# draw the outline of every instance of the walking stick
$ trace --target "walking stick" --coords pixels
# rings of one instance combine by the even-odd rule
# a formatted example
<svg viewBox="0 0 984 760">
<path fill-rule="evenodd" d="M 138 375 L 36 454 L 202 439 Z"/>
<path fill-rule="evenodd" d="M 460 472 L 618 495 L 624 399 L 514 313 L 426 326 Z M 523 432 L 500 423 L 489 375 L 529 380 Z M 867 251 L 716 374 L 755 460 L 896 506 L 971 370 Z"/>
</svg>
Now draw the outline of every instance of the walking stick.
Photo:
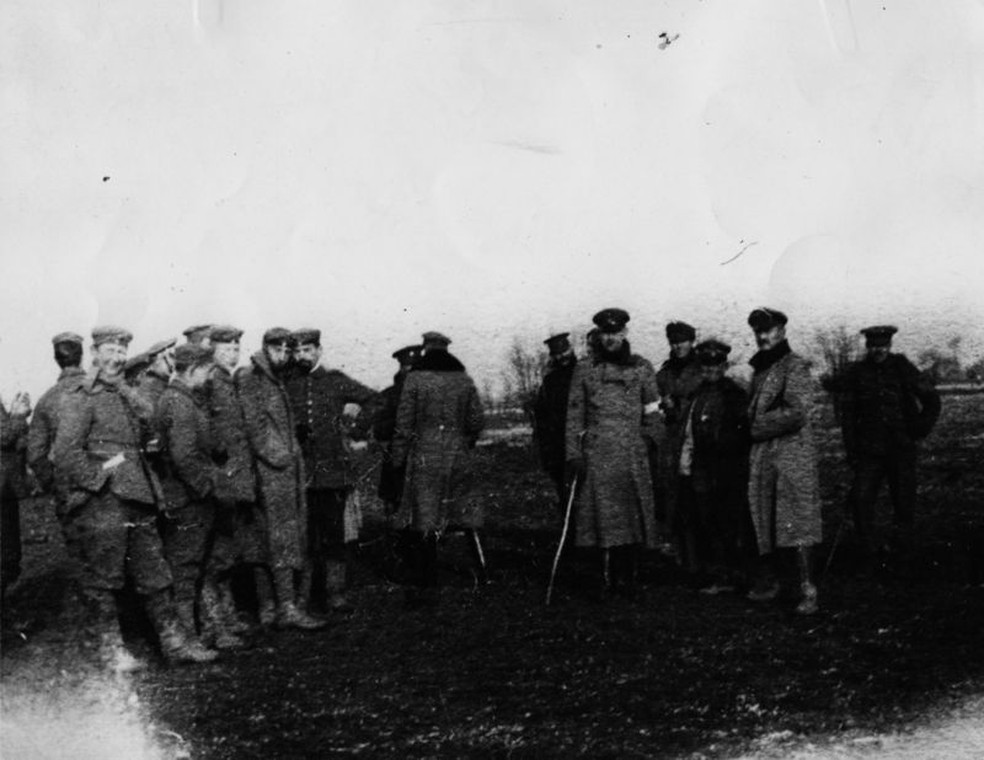
<svg viewBox="0 0 984 760">
<path fill-rule="evenodd" d="M 564 546 L 566 541 L 570 523 L 572 508 L 578 482 L 578 476 L 575 474 L 570 487 L 570 492 L 566 506 L 562 531 L 559 544 L 554 558 L 546 595 L 545 605 L 550 606 L 556 573 Z"/>
</svg>

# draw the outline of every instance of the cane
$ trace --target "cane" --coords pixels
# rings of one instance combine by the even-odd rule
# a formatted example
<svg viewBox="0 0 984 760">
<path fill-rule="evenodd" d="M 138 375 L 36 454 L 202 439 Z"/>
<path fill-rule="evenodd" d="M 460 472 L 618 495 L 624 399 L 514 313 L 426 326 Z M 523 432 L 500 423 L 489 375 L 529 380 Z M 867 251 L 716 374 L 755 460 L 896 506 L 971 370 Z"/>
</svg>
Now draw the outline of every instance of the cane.
<svg viewBox="0 0 984 760">
<path fill-rule="evenodd" d="M 547 591 L 545 605 L 550 606 L 552 595 L 555 578 L 561 555 L 567 538 L 572 510 L 573 503 L 578 483 L 578 476 L 575 474 L 570 487 L 570 492 L 565 511 L 564 520 L 560 541 L 554 558 Z"/>
</svg>

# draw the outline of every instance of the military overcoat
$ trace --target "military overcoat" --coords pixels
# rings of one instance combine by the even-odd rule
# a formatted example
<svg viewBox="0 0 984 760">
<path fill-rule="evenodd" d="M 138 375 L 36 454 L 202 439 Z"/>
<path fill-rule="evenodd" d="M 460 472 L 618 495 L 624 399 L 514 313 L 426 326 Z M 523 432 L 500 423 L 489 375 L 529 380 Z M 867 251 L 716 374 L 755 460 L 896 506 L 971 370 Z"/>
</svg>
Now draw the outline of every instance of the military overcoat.
<svg viewBox="0 0 984 760">
<path fill-rule="evenodd" d="M 215 444 L 204 399 L 176 378 L 159 398 L 156 413 L 156 426 L 161 436 L 161 444 L 166 465 L 167 476 L 162 482 L 168 509 L 179 509 L 191 502 L 199 502 L 214 494 L 217 477 L 217 468 L 213 460 Z"/>
<path fill-rule="evenodd" d="M 653 491 L 647 455 L 644 421 L 654 411 L 659 398 L 655 372 L 650 362 L 639 356 L 628 354 L 617 361 L 596 358 L 579 362 L 574 372 L 569 393 L 566 428 L 566 454 L 568 460 L 582 459 L 584 466 L 583 480 L 577 487 L 573 513 L 575 545 L 605 548 L 630 544 L 640 544 L 652 548 L 657 545 Z"/>
<path fill-rule="evenodd" d="M 760 553 L 767 553 L 778 547 L 810 546 L 822 541 L 821 503 L 818 472 L 818 452 L 814 441 L 810 416 L 815 385 L 804 359 L 782 344 L 766 363 L 756 361 L 765 353 L 760 351 L 752 361 L 754 367 L 748 416 L 751 441 L 748 499 Z"/>
<path fill-rule="evenodd" d="M 208 400 L 212 430 L 217 449 L 221 454 L 216 475 L 215 495 L 220 501 L 255 502 L 257 485 L 253 458 L 250 448 L 243 408 L 232 373 L 217 365 L 210 374 L 210 389 Z"/>
<path fill-rule="evenodd" d="M 475 384 L 457 359 L 444 351 L 429 351 L 406 377 L 398 406 L 396 431 L 393 443 L 393 459 L 396 466 L 407 464 L 402 506 L 410 512 L 414 529 L 426 532 L 443 529 L 448 523 L 478 528 L 484 516 L 478 502 L 468 499 L 469 453 L 484 426 L 484 415 Z"/>
<path fill-rule="evenodd" d="M 247 433 L 256 464 L 260 503 L 266 514 L 271 560 L 275 568 L 304 569 L 307 557 L 307 513 L 303 459 L 295 434 L 295 423 L 285 385 L 272 369 L 265 354 L 261 350 L 251 358 L 251 367 L 237 373 L 236 378 L 245 416 Z"/>
<path fill-rule="evenodd" d="M 54 467 L 50 457 L 51 451 L 58 425 L 58 413 L 62 398 L 80 385 L 85 376 L 85 371 L 78 367 L 67 367 L 60 372 L 57 382 L 42 395 L 35 406 L 31 419 L 27 442 L 27 462 L 37 478 L 39 485 L 46 491 L 50 491 L 54 485 Z"/>
</svg>

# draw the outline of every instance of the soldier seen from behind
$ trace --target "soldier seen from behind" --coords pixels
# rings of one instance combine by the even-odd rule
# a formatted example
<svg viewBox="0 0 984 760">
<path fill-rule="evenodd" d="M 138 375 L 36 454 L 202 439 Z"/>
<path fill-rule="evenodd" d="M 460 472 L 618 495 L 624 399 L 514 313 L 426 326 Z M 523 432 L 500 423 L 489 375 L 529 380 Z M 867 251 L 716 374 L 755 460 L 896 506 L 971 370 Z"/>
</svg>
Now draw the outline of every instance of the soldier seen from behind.
<svg viewBox="0 0 984 760">
<path fill-rule="evenodd" d="M 139 665 L 123 647 L 115 596 L 129 579 L 142 598 L 165 655 L 170 662 L 206 662 L 215 659 L 216 652 L 205 647 L 179 620 L 170 593 L 172 577 L 156 526 L 158 509 L 163 507 L 160 484 L 145 459 L 142 422 L 148 420 L 153 412 L 135 390 L 123 382 L 123 368 L 132 334 L 119 327 L 100 327 L 93 330 L 93 370 L 78 387 L 66 395 L 59 411 L 59 421 L 52 452 L 56 477 L 66 488 L 66 515 L 77 538 L 81 565 L 81 579 L 92 639 L 98 642 L 100 656 L 108 666 L 122 671 Z"/>
<path fill-rule="evenodd" d="M 710 338 L 698 344 L 694 350 L 701 372 L 701 382 L 694 396 L 682 410 L 683 430 L 676 456 L 679 479 L 679 522 L 684 539 L 683 548 L 685 565 L 703 593 L 714 594 L 730 591 L 745 584 L 749 560 L 754 554 L 754 539 L 747 501 L 748 455 L 749 447 L 747 411 L 748 396 L 744 389 L 725 374 L 730 345 Z"/>
<path fill-rule="evenodd" d="M 394 514 L 401 503 L 405 477 L 405 466 L 398 467 L 394 464 L 392 454 L 392 444 L 395 432 L 398 405 L 406 377 L 420 359 L 422 352 L 422 345 L 408 345 L 394 352 L 392 356 L 399 364 L 399 369 L 393 378 L 393 384 L 380 392 L 372 428 L 372 438 L 382 449 L 382 460 L 377 494 L 386 507 L 388 516 Z"/>
<path fill-rule="evenodd" d="M 835 380 L 835 389 L 841 394 L 843 435 L 848 462 L 854 471 L 849 498 L 858 538 L 864 550 L 872 549 L 875 503 L 882 483 L 887 480 L 893 509 L 895 527 L 903 536 L 911 530 L 914 516 L 917 486 L 917 455 L 920 441 L 930 433 L 941 412 L 940 396 L 931 382 L 903 355 L 891 352 L 892 338 L 898 329 L 893 326 L 873 326 L 860 331 L 865 336 L 866 354 L 862 360 L 850 364 L 842 377 Z"/>
<path fill-rule="evenodd" d="M 544 341 L 549 351 L 549 359 L 546 372 L 534 402 L 534 433 L 542 467 L 554 483 L 558 496 L 560 510 L 563 515 L 567 499 L 567 485 L 565 481 L 565 438 L 568 395 L 577 359 L 569 338 L 569 333 L 564 332 L 550 337 Z"/>
<path fill-rule="evenodd" d="M 296 424 L 286 387 L 293 341 L 291 331 L 277 327 L 265 331 L 262 349 L 251 357 L 251 367 L 236 376 L 246 423 L 246 428 L 256 467 L 258 490 L 267 528 L 267 548 L 277 600 L 276 625 L 311 630 L 322 628 L 327 624 L 306 612 L 307 598 L 300 590 L 310 588 L 311 559 L 307 536 L 308 521 L 303 456 L 296 435 Z"/>
<path fill-rule="evenodd" d="M 647 360 L 632 353 L 627 338 L 628 313 L 621 309 L 606 309 L 593 316 L 599 331 L 593 359 L 579 362 L 574 372 L 569 393 L 566 428 L 566 467 L 569 482 L 577 481 L 572 514 L 575 546 L 598 550 L 599 596 L 603 598 L 611 590 L 630 595 L 634 592 L 639 547 L 654 548 L 657 544 L 654 498 L 647 453 L 646 427 L 658 412 L 659 396 L 654 369 Z"/>
<path fill-rule="evenodd" d="M 308 520 L 307 529 L 312 568 L 310 600 L 316 609 L 342 612 L 351 611 L 351 606 L 345 594 L 348 583 L 349 550 L 346 544 L 346 507 L 356 484 L 356 475 L 348 435 L 362 431 L 350 430 L 345 409 L 351 403 L 363 408 L 376 397 L 376 392 L 336 369 L 328 369 L 322 365 L 321 331 L 309 328 L 294 331 L 293 370 L 286 386 L 292 406 L 297 438 L 304 458 Z"/>
<path fill-rule="evenodd" d="M 812 570 L 812 548 L 822 541 L 821 505 L 818 468 L 818 453 L 812 431 L 811 416 L 815 389 L 807 361 L 791 349 L 786 338 L 787 315 L 775 309 L 758 308 L 747 317 L 759 349 L 750 361 L 754 371 L 749 409 L 750 450 L 748 499 L 760 557 L 758 582 L 747 596 L 754 601 L 770 601 L 778 596 L 780 588 L 774 561 L 777 550 L 792 549 L 795 553 L 799 576 L 799 600 L 796 613 L 811 614 L 818 612 L 818 593 Z"/>
<path fill-rule="evenodd" d="M 437 331 L 423 334 L 423 356 L 405 379 L 398 408 L 396 430 L 392 447 L 394 466 L 407 468 L 402 506 L 409 512 L 412 535 L 407 558 L 412 580 L 406 598 L 408 607 L 429 606 L 437 603 L 437 545 L 440 534 L 450 527 L 466 529 L 480 570 L 484 575 L 484 560 L 477 532 L 485 518 L 480 506 L 469 498 L 470 455 L 484 426 L 484 415 L 475 384 L 460 361 L 447 350 L 451 340 Z"/>
</svg>

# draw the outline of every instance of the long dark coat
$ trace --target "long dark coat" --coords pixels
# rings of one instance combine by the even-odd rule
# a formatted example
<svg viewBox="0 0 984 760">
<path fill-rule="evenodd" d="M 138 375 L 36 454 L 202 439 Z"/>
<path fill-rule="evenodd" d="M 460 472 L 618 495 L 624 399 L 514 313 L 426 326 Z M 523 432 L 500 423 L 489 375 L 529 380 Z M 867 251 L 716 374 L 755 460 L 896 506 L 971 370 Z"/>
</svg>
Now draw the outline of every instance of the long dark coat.
<svg viewBox="0 0 984 760">
<path fill-rule="evenodd" d="M 752 380 L 749 420 L 751 441 L 749 483 L 749 504 L 760 553 L 767 553 L 778 547 L 810 546 L 822 540 L 821 504 L 818 470 L 818 452 L 814 441 L 810 417 L 815 384 L 810 375 L 807 362 L 783 343 L 768 358 L 763 351 L 752 358 L 752 365 L 756 368 Z"/>
<path fill-rule="evenodd" d="M 222 367 L 216 366 L 211 373 L 208 400 L 212 430 L 217 449 L 222 455 L 221 464 L 218 468 L 215 489 L 215 497 L 222 501 L 255 502 L 257 485 L 253 457 L 250 447 L 243 408 L 232 374 Z"/>
<path fill-rule="evenodd" d="M 679 360 L 672 356 L 664 362 L 656 373 L 656 380 L 664 410 L 663 425 L 651 427 L 660 433 L 651 437 L 651 443 L 656 446 L 655 457 L 655 483 L 658 502 L 657 507 L 670 533 L 676 528 L 679 486 L 677 468 L 679 448 L 681 443 L 687 407 L 700 386 L 702 381 L 699 363 L 694 351 L 686 359 Z M 650 456 L 652 462 L 653 456 L 651 451 Z"/>
<path fill-rule="evenodd" d="M 392 444 L 396 429 L 398 408 L 406 373 L 398 373 L 394 375 L 393 384 L 381 391 L 377 399 L 372 426 L 373 439 L 383 446 L 383 456 L 377 494 L 385 502 L 398 505 L 402 499 L 405 476 L 405 466 L 395 466 L 392 457 Z"/>
<path fill-rule="evenodd" d="M 725 377 L 714 383 L 702 383 L 694 397 L 688 401 L 683 411 L 684 426 L 689 418 L 693 437 L 693 454 L 691 472 L 692 486 L 697 493 L 718 493 L 736 499 L 744 506 L 747 485 L 748 455 L 750 444 L 748 425 L 748 393 L 730 378 Z M 675 458 L 678 464 L 683 440 L 682 434 Z"/>
<path fill-rule="evenodd" d="M 21 460 L 18 450 L 28 431 L 26 417 L 22 415 L 12 415 L 0 404 L 0 566 L 3 588 L 15 582 L 20 573 L 21 555 L 20 513 L 16 484 L 20 476 L 17 470 Z"/>
<path fill-rule="evenodd" d="M 563 483 L 566 449 L 566 419 L 570 386 L 577 362 L 575 358 L 568 363 L 552 366 L 545 375 L 534 402 L 534 432 L 542 467 L 556 483 Z"/>
<path fill-rule="evenodd" d="M 650 548 L 656 547 L 654 499 L 645 439 L 644 419 L 655 411 L 659 398 L 654 369 L 648 360 L 626 353 L 620 361 L 598 359 L 580 362 L 574 372 L 569 393 L 566 429 L 566 454 L 568 460 L 584 458 L 584 477 L 577 489 L 573 512 L 575 545 L 605 548 L 630 544 L 642 544 Z"/>
<path fill-rule="evenodd" d="M 396 467 L 406 463 L 406 476 L 402 507 L 410 511 L 413 528 L 424 532 L 441 530 L 449 524 L 477 527 L 484 521 L 480 506 L 467 499 L 469 468 L 469 453 L 484 426 L 484 415 L 475 385 L 458 359 L 443 351 L 429 350 L 405 380 L 397 412 L 397 425 L 393 443 L 393 460 Z"/>
<path fill-rule="evenodd" d="M 179 509 L 191 502 L 200 502 L 213 495 L 218 476 L 213 459 L 215 445 L 207 409 L 202 397 L 176 378 L 159 397 L 156 414 L 156 426 L 160 433 L 162 450 L 166 465 L 167 476 L 162 482 L 168 509 Z"/>
<path fill-rule="evenodd" d="M 837 381 L 837 388 L 841 393 L 844 446 L 849 456 L 887 456 L 915 451 L 919 440 L 929 434 L 938 419 L 941 409 L 940 396 L 933 386 L 903 354 L 890 354 L 884 361 L 878 362 L 868 359 L 853 363 L 846 369 L 843 377 Z"/>
<path fill-rule="evenodd" d="M 46 491 L 50 491 L 54 485 L 54 467 L 50 458 L 51 451 L 58 425 L 58 413 L 61 402 L 66 393 L 77 388 L 85 377 L 85 371 L 78 367 L 69 367 L 61 370 L 57 382 L 42 395 L 35 406 L 31 419 L 27 442 L 27 462 L 34 473 L 40 486 Z"/>
<path fill-rule="evenodd" d="M 337 370 L 330 370 L 320 366 L 300 375 L 294 375 L 287 381 L 286 388 L 291 402 L 294 419 L 302 433 L 300 439 L 308 481 L 306 487 L 314 489 L 342 489 L 351 487 L 355 481 L 355 475 L 344 428 L 344 408 L 349 403 L 364 406 L 377 395 L 374 391 Z"/>
<path fill-rule="evenodd" d="M 275 568 L 304 569 L 307 557 L 307 513 L 304 468 L 300 447 L 295 437 L 295 423 L 285 385 L 273 371 L 265 354 L 261 350 L 251 358 L 252 366 L 236 374 L 251 448 L 255 458 L 261 507 L 266 513 L 271 560 Z"/>
</svg>

